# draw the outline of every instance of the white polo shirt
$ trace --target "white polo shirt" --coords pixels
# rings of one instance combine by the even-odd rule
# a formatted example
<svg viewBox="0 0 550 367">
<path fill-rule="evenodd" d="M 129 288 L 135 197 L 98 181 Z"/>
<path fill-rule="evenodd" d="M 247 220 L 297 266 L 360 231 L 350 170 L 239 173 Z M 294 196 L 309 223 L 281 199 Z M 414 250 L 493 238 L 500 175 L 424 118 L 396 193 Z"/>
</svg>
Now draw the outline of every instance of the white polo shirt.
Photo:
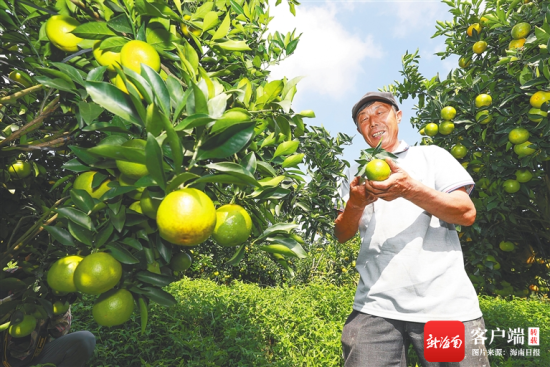
<svg viewBox="0 0 550 367">
<path fill-rule="evenodd" d="M 462 251 L 454 224 L 446 223 L 409 201 L 401 198 L 389 202 L 380 199 L 366 207 L 360 220 L 359 228 L 362 244 L 355 264 L 360 276 L 353 307 L 357 311 L 391 319 L 423 323 L 433 320 L 451 320 L 468 321 L 482 316 L 476 292 L 465 271 Z M 470 193 L 475 181 L 450 153 L 437 146 L 409 146 L 403 140 L 394 154 L 398 156 L 396 163 L 413 178 L 438 191 L 450 192 L 462 186 Z M 357 172 L 358 163 L 346 170 L 347 180 L 341 181 L 339 189 L 341 199 L 346 203 L 349 198 L 349 184 Z"/>
</svg>

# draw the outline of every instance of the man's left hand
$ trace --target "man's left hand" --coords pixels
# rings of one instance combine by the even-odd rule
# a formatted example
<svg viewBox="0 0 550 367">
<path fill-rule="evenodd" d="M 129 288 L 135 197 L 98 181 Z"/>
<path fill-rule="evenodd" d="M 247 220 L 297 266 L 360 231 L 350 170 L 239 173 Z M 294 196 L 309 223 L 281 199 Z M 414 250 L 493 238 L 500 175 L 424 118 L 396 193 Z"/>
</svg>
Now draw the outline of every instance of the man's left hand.
<svg viewBox="0 0 550 367">
<path fill-rule="evenodd" d="M 367 180 L 365 183 L 365 189 L 376 197 L 387 201 L 391 201 L 399 197 L 405 197 L 412 189 L 414 180 L 410 177 L 408 173 L 398 166 L 394 161 L 389 158 L 384 159 L 389 165 L 392 172 L 388 179 L 381 181 L 375 181 Z"/>
</svg>

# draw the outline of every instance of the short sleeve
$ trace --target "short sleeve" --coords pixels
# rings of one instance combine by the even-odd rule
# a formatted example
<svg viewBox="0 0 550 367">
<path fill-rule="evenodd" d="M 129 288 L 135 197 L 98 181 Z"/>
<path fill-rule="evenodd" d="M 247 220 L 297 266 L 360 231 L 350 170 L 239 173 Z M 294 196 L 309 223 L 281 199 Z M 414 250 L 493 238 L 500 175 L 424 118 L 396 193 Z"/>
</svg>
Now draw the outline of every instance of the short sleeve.
<svg viewBox="0 0 550 367">
<path fill-rule="evenodd" d="M 431 154 L 435 157 L 436 166 L 431 168 L 435 171 L 435 189 L 442 192 L 448 193 L 458 189 L 464 187 L 469 195 L 472 191 L 475 184 L 473 179 L 463 166 L 445 149 L 435 146 L 431 146 L 432 150 Z"/>
</svg>

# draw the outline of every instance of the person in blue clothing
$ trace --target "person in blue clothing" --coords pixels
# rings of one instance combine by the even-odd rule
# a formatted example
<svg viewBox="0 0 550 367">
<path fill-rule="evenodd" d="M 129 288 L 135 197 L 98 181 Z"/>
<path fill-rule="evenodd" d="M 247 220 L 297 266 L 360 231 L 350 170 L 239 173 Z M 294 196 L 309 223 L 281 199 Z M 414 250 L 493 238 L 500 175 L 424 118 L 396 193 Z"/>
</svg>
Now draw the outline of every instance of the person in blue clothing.
<svg viewBox="0 0 550 367">
<path fill-rule="evenodd" d="M 445 150 L 436 146 L 410 146 L 398 138 L 402 113 L 393 95 L 386 92 L 369 92 L 358 101 L 352 109 L 352 117 L 359 132 L 370 147 L 376 147 L 381 140 L 383 149 L 397 156 L 395 160 L 386 159 L 392 171 L 389 178 L 383 181 L 361 181 L 356 175 L 358 164 L 349 168 L 339 187 L 341 203 L 335 225 L 335 235 L 342 244 L 360 232 L 361 246 L 355 265 L 360 275 L 352 311 L 345 323 L 342 334 L 342 346 L 346 367 L 373 366 L 406 366 L 408 346 L 412 344 L 423 366 L 445 366 L 478 367 L 489 366 L 485 345 L 474 339 L 475 331 L 486 331 L 476 292 L 465 271 L 462 251 L 455 225 L 469 226 L 475 222 L 476 210 L 469 196 L 475 182 L 460 163 Z M 461 320 L 465 327 L 465 359 L 461 362 L 449 364 L 427 361 L 424 357 L 424 324 L 432 320 Z"/>
</svg>

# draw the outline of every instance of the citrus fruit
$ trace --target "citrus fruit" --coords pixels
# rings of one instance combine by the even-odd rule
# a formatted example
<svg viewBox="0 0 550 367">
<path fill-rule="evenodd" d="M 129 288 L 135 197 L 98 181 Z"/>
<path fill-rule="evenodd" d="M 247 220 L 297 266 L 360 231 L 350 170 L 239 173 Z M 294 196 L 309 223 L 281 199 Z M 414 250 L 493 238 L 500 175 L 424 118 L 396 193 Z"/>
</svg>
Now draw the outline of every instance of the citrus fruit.
<svg viewBox="0 0 550 367">
<path fill-rule="evenodd" d="M 141 71 L 141 63 L 147 65 L 157 72 L 160 70 L 161 63 L 159 54 L 154 47 L 143 41 L 137 40 L 133 40 L 126 43 L 122 48 L 120 54 L 120 58 L 122 65 L 134 71 L 139 74 Z"/>
<path fill-rule="evenodd" d="M 466 68 L 470 65 L 471 61 L 470 59 L 464 58 L 460 58 L 459 61 L 459 66 L 462 68 Z"/>
<path fill-rule="evenodd" d="M 9 171 L 11 177 L 15 179 L 22 179 L 28 177 L 31 173 L 31 169 L 32 167 L 30 163 L 19 160 L 18 160 L 8 167 L 8 173 Z"/>
<path fill-rule="evenodd" d="M 514 193 L 520 190 L 520 184 L 517 180 L 509 179 L 510 180 L 506 180 L 503 184 L 504 191 L 508 193 Z"/>
<path fill-rule="evenodd" d="M 524 38 L 526 38 L 529 33 L 531 29 L 531 25 L 528 23 L 518 23 L 512 28 L 511 33 L 512 37 L 514 40 L 518 40 Z"/>
<path fill-rule="evenodd" d="M 52 264 L 47 274 L 47 282 L 50 288 L 58 292 L 76 292 L 77 290 L 74 281 L 74 273 L 78 265 L 83 259 L 83 257 L 74 255 L 72 256 L 67 256 L 59 259 Z"/>
<path fill-rule="evenodd" d="M 528 130 L 524 128 L 514 128 L 514 129 L 510 131 L 508 136 L 509 140 L 512 144 L 520 144 L 528 140 L 530 136 L 530 134 Z"/>
<path fill-rule="evenodd" d="M 116 66 L 120 67 L 120 52 L 114 52 L 106 50 L 103 50 L 99 48 L 101 41 L 98 41 L 94 43 L 92 52 L 94 57 L 99 64 L 103 66 L 107 66 L 107 69 L 111 71 L 116 71 Z"/>
<path fill-rule="evenodd" d="M 170 261 L 170 265 L 169 263 L 170 268 L 174 271 L 184 271 L 188 269 L 191 265 L 192 263 L 192 259 L 190 255 L 184 252 L 180 252 L 180 253 L 175 254 Z"/>
<path fill-rule="evenodd" d="M 532 179 L 533 175 L 531 171 L 527 169 L 520 169 L 515 172 L 516 178 L 517 181 L 521 183 L 525 183 L 530 181 Z"/>
<path fill-rule="evenodd" d="M 32 80 L 28 74 L 22 71 L 16 70 L 10 71 L 9 78 L 12 80 L 17 82 L 21 84 L 25 87 L 27 88 L 33 85 L 33 84 Z"/>
<path fill-rule="evenodd" d="M 129 92 L 123 79 L 118 75 L 116 77 L 112 79 L 112 83 L 119 89 L 124 92 L 124 93 L 129 94 Z M 144 98 L 137 88 L 134 83 L 133 83 L 128 80 L 128 83 L 130 83 L 138 93 L 139 97 L 143 100 Z"/>
<path fill-rule="evenodd" d="M 457 159 L 461 159 L 461 158 L 465 157 L 468 151 L 466 147 L 460 143 L 455 145 L 451 148 L 451 155 Z"/>
<path fill-rule="evenodd" d="M 492 116 L 488 110 L 484 110 L 477 112 L 477 113 L 475 117 L 477 122 L 478 121 L 481 124 L 485 124 L 489 123 L 492 119 Z"/>
<path fill-rule="evenodd" d="M 197 189 L 191 188 L 186 188 L 180 190 L 174 191 L 167 195 L 162 201 L 158 209 L 156 219 L 161 237 L 174 244 L 186 246 L 192 246 L 197 245 L 205 241 L 212 233 L 216 224 L 216 209 L 211 199 L 203 192 Z"/>
<path fill-rule="evenodd" d="M 501 241 L 499 245 L 499 247 L 502 251 L 507 252 L 509 252 L 514 251 L 515 247 L 515 246 L 512 242 L 506 241 Z"/>
<path fill-rule="evenodd" d="M 122 275 L 122 265 L 114 257 L 107 253 L 103 252 L 99 252 L 88 255 L 84 258 L 77 267 L 74 273 L 74 282 L 77 290 L 83 293 L 96 295 L 104 293 L 114 287 L 119 281 Z"/>
<path fill-rule="evenodd" d="M 456 115 L 456 110 L 454 107 L 450 106 L 445 106 L 441 111 L 441 118 L 444 120 L 452 120 Z"/>
<path fill-rule="evenodd" d="M 129 320 L 134 310 L 134 300 L 132 294 L 126 289 L 113 289 L 99 296 L 92 309 L 92 314 L 94 319 L 99 325 L 108 327 L 122 324 Z"/>
<path fill-rule="evenodd" d="M 107 179 L 100 184 L 100 186 L 94 189 L 92 187 L 93 178 L 98 171 L 89 171 L 83 173 L 76 178 L 73 185 L 73 189 L 79 189 L 87 191 L 93 199 L 94 198 L 99 199 L 105 193 L 111 189 L 108 184 L 111 180 Z"/>
<path fill-rule="evenodd" d="M 126 176 L 131 179 L 136 180 L 148 174 L 149 173 L 147 169 L 146 165 L 138 163 L 119 160 L 116 160 L 116 165 L 120 172 Z M 121 145 L 124 147 L 128 147 L 133 148 L 137 150 L 145 150 L 146 141 L 141 139 L 134 139 L 126 142 Z"/>
<path fill-rule="evenodd" d="M 133 186 L 137 180 L 132 179 L 123 174 L 122 174 L 118 177 L 118 181 L 120 185 L 121 186 Z M 139 187 L 125 194 L 129 197 L 134 200 L 140 200 L 142 194 L 145 189 L 144 187 Z"/>
<path fill-rule="evenodd" d="M 23 320 L 19 323 L 14 325 L 10 325 L 9 329 L 9 333 L 12 337 L 17 338 L 25 337 L 30 334 L 34 331 L 37 322 L 35 317 L 31 315 L 24 315 Z"/>
<path fill-rule="evenodd" d="M 426 135 L 425 128 L 423 128 L 419 130 L 419 133 L 424 136 Z"/>
<path fill-rule="evenodd" d="M 438 132 L 439 131 L 442 135 L 448 135 L 454 131 L 455 125 L 450 121 L 444 121 L 440 124 Z"/>
<path fill-rule="evenodd" d="M 532 143 L 528 141 L 524 141 L 526 142 L 520 144 L 516 144 L 514 147 L 514 152 L 520 156 L 525 156 L 533 154 L 536 150 L 528 146 L 532 144 Z"/>
<path fill-rule="evenodd" d="M 486 94 L 479 94 L 475 99 L 475 104 L 477 108 L 479 108 L 489 106 L 492 104 L 492 98 L 490 95 Z"/>
<path fill-rule="evenodd" d="M 156 197 L 151 195 L 151 192 L 147 189 L 145 189 L 142 194 L 140 200 L 141 209 L 145 215 L 152 219 L 156 219 L 158 209 L 162 200 L 162 199 Z"/>
<path fill-rule="evenodd" d="M 531 106 L 535 108 L 540 109 L 540 107 L 550 99 L 550 97 L 547 92 L 543 91 L 536 91 L 530 98 L 530 102 Z"/>
<path fill-rule="evenodd" d="M 390 167 L 387 162 L 381 159 L 374 159 L 367 163 L 365 172 L 368 179 L 374 181 L 383 181 L 387 179 L 391 175 L 391 171 Z"/>
<path fill-rule="evenodd" d="M 487 17 L 483 16 L 480 19 L 480 24 L 484 26 L 488 25 L 489 19 Z"/>
<path fill-rule="evenodd" d="M 510 41 L 508 49 L 513 49 L 520 48 L 524 46 L 526 39 L 524 38 L 519 39 Z"/>
<path fill-rule="evenodd" d="M 547 112 L 537 108 L 531 108 L 528 113 L 528 117 L 530 121 L 537 122 L 537 123 L 542 121 L 542 119 L 547 117 Z M 540 116 L 540 118 L 534 117 L 530 115 L 536 115 Z"/>
<path fill-rule="evenodd" d="M 468 27 L 467 32 L 468 36 L 473 36 L 474 32 L 473 34 L 474 29 L 477 33 L 478 34 L 482 33 L 481 32 L 482 27 L 481 26 L 479 23 L 474 23 Z"/>
<path fill-rule="evenodd" d="M 70 32 L 81 24 L 75 19 L 66 15 L 55 15 L 50 17 L 46 23 L 45 28 L 46 35 L 53 45 L 59 49 L 66 52 L 74 52 L 78 51 L 78 44 L 83 40 Z"/>
<path fill-rule="evenodd" d="M 60 301 L 57 301 L 53 303 L 53 314 L 55 315 L 59 315 L 64 314 L 68 310 L 70 306 L 69 302 L 66 302 L 64 303 Z"/>
<path fill-rule="evenodd" d="M 182 23 L 181 24 L 182 33 L 183 33 L 185 37 L 190 38 L 190 32 L 196 36 L 197 37 L 199 37 L 201 35 L 202 31 L 199 29 L 192 27 L 188 27 L 186 24 Z M 192 16 L 188 15 L 184 15 L 184 19 L 186 20 L 190 20 Z"/>
<path fill-rule="evenodd" d="M 437 135 L 439 128 L 437 124 L 433 123 L 429 123 L 424 127 L 426 135 L 431 136 L 433 136 Z"/>
<path fill-rule="evenodd" d="M 534 291 L 532 292 L 537 292 L 539 291 L 539 287 L 536 285 L 532 284 L 530 285 L 529 286 L 529 290 Z"/>
<path fill-rule="evenodd" d="M 252 230 L 252 221 L 250 216 L 246 210 L 242 206 L 235 204 L 228 204 L 222 206 L 216 210 L 216 224 L 212 235 L 218 244 L 225 247 L 229 247 L 236 246 L 246 241 L 249 237 Z"/>
<path fill-rule="evenodd" d="M 474 44 L 472 47 L 473 52 L 477 54 L 482 54 L 487 48 L 487 42 L 483 41 L 479 41 L 475 43 Z"/>
<path fill-rule="evenodd" d="M 482 189 L 487 189 L 490 185 L 490 180 L 488 178 L 484 177 L 477 182 L 477 185 Z"/>
</svg>

